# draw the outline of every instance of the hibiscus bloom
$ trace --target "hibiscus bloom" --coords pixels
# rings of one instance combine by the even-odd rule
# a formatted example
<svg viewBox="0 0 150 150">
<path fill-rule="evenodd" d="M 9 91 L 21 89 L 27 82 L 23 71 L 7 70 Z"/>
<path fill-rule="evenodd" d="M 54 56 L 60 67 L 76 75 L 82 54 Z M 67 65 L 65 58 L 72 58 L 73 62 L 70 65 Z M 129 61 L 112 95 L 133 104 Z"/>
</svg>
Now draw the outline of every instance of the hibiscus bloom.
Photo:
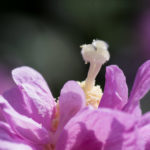
<svg viewBox="0 0 150 150">
<path fill-rule="evenodd" d="M 137 75 L 134 86 L 128 101 L 127 100 L 127 87 L 125 83 L 125 78 L 121 70 L 116 66 L 108 66 L 106 73 L 106 86 L 105 84 L 104 95 L 99 86 L 95 86 L 95 78 L 103 63 L 109 59 L 109 54 L 107 50 L 108 47 L 106 43 L 102 41 L 93 41 L 93 44 L 83 45 L 82 48 L 82 54 L 85 61 L 90 62 L 90 67 L 88 75 L 84 82 L 78 83 L 75 81 L 69 81 L 65 84 L 60 93 L 59 101 L 56 102 L 51 93 L 47 84 L 41 74 L 29 67 L 21 67 L 17 68 L 12 71 L 12 76 L 16 86 L 11 89 L 0 96 L 0 150 L 81 150 L 141 150 L 145 149 L 148 150 L 150 135 L 149 136 L 150 126 L 150 114 L 148 113 L 143 116 L 139 115 L 139 101 L 149 89 L 150 81 L 149 72 L 150 61 L 146 62 L 140 69 Z"/>
</svg>

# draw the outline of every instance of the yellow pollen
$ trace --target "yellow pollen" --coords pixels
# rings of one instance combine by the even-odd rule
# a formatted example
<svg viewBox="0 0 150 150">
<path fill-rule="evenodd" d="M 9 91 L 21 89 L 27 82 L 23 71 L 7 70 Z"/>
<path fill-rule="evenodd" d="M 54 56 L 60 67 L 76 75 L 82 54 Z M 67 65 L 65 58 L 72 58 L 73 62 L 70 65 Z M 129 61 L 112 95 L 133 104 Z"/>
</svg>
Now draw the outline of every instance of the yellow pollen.
<svg viewBox="0 0 150 150">
<path fill-rule="evenodd" d="M 92 89 L 87 91 L 85 87 L 85 81 L 81 81 L 83 82 L 78 82 L 78 83 L 83 90 L 85 94 L 86 98 L 86 105 L 89 106 L 87 105 L 91 105 L 95 108 L 98 108 L 101 98 L 103 94 L 101 89 L 99 85 L 95 86 L 94 85 Z"/>
</svg>

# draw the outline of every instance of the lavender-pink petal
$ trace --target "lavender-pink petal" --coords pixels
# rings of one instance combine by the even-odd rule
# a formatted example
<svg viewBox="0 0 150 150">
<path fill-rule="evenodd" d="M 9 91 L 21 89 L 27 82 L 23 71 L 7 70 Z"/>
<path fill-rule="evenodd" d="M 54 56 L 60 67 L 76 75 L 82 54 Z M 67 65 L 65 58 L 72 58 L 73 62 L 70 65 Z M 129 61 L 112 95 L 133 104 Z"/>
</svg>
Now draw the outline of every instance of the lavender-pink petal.
<svg viewBox="0 0 150 150">
<path fill-rule="evenodd" d="M 18 139 L 17 138 L 11 129 L 9 125 L 1 121 L 0 122 L 0 150 L 36 150 L 35 148 L 28 144 Z"/>
<path fill-rule="evenodd" d="M 58 142 L 56 146 L 56 150 L 102 150 L 100 149 L 109 150 L 134 150 L 137 148 L 136 141 L 137 143 L 136 126 L 134 117 L 129 114 L 123 113 L 122 112 L 109 109 L 106 109 L 102 108 L 98 110 L 94 110 L 91 108 L 85 108 L 72 118 L 66 125 L 59 138 Z"/>
<path fill-rule="evenodd" d="M 135 115 L 137 117 L 141 116 L 140 102 L 139 102 L 145 95 L 150 89 L 150 60 L 149 60 L 145 62 L 139 69 L 136 76 L 132 90 L 129 98 L 128 102 L 123 109 L 126 112 L 131 113 Z"/>
<path fill-rule="evenodd" d="M 150 112 L 149 112 L 145 114 L 140 118 L 140 119 L 138 123 L 138 127 L 139 141 L 138 143 L 140 143 L 140 145 L 143 145 L 143 149 L 145 150 L 149 150 L 150 146 Z"/>
<path fill-rule="evenodd" d="M 60 94 L 59 101 L 59 109 L 60 117 L 59 124 L 56 135 L 58 136 L 65 125 L 74 115 L 84 107 L 85 107 L 85 95 L 83 91 L 79 85 L 76 81 L 68 81 L 63 87 Z"/>
<path fill-rule="evenodd" d="M 19 88 L 23 97 L 26 109 L 27 109 L 29 114 L 30 114 L 30 117 L 39 123 L 40 123 L 46 128 L 49 130 L 51 127 L 51 123 L 53 116 L 54 118 L 55 106 L 55 101 L 52 95 L 46 82 L 40 73 L 29 67 L 21 67 L 14 69 L 12 72 L 12 74 L 14 81 Z"/>
<path fill-rule="evenodd" d="M 9 103 L 15 110 L 16 111 L 21 114 L 24 115 L 29 116 L 27 117 L 32 117 L 29 111 L 27 110 L 29 110 L 29 106 L 27 105 L 25 100 L 26 100 L 23 96 L 23 95 L 20 90 L 17 86 L 15 86 L 11 88 L 3 93 L 2 95 Z"/>
<path fill-rule="evenodd" d="M 126 83 L 126 79 L 123 72 L 122 71 L 119 67 L 115 65 L 111 65 L 106 68 L 105 82 L 105 86 L 103 95 L 99 106 L 100 108 L 103 107 L 115 109 L 121 110 L 126 103 L 127 103 L 128 95 L 128 88 Z"/>
<path fill-rule="evenodd" d="M 50 136 L 48 131 L 40 124 L 31 119 L 26 116 L 22 115 L 15 111 L 11 105 L 1 96 L 0 97 L 0 109 L 2 109 L 3 116 L 4 116 L 8 124 L 10 125 L 14 132 L 24 139 L 24 140 L 29 142 L 32 143 L 41 144 L 45 144 L 49 142 L 50 140 Z"/>
<path fill-rule="evenodd" d="M 63 123 L 63 127 L 69 119 L 70 119 L 79 111 L 84 107 L 85 107 L 85 95 L 83 91 L 76 81 L 68 81 L 63 87 L 60 94 L 59 101 L 59 106 L 60 118 L 61 126 Z"/>
</svg>

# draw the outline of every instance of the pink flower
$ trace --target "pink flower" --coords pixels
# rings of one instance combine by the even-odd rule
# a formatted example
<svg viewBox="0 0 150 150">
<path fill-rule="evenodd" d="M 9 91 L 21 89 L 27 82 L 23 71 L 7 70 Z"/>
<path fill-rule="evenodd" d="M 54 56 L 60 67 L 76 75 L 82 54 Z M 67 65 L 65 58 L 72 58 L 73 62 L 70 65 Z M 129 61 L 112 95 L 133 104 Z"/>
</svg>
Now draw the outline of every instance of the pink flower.
<svg viewBox="0 0 150 150">
<path fill-rule="evenodd" d="M 0 96 L 0 112 L 1 116 L 0 123 L 0 150 L 76 150 L 148 150 L 150 142 L 150 137 L 149 133 L 150 129 L 150 112 L 142 116 L 140 113 L 139 101 L 150 88 L 150 61 L 148 61 L 140 67 L 131 93 L 128 100 L 128 92 L 123 73 L 117 66 L 108 66 L 106 73 L 106 83 L 103 96 L 100 103 L 100 107 L 96 109 L 89 102 L 89 106 L 87 106 L 85 95 L 89 94 L 89 90 L 94 86 L 93 81 L 88 80 L 88 87 L 83 90 L 76 81 L 68 81 L 64 86 L 61 91 L 58 104 L 56 103 L 43 77 L 35 70 L 29 67 L 20 67 L 13 70 L 11 74 L 16 85 L 11 89 Z M 93 94 L 93 90 L 90 94 Z"/>
</svg>

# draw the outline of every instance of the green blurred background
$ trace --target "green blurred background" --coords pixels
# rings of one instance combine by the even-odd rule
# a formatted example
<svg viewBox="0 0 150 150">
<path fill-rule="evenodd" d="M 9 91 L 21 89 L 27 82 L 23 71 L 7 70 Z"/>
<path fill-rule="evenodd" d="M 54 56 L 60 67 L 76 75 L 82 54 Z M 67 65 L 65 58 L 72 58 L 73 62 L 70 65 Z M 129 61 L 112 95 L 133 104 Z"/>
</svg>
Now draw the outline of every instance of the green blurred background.
<svg viewBox="0 0 150 150">
<path fill-rule="evenodd" d="M 106 65 L 115 64 L 122 68 L 127 78 L 127 81 L 130 91 L 132 86 L 137 69 L 145 60 L 150 59 L 150 0 L 71 0 L 24 0 L 20 1 L 16 0 L 6 0 L 0 2 L 0 79 L 0 93 L 12 85 L 10 73 L 13 68 L 24 65 L 27 65 L 32 67 L 39 71 L 46 79 L 54 96 L 58 98 L 60 89 L 67 80 L 77 80 L 81 81 L 85 79 L 89 65 L 85 65 L 80 54 L 80 45 L 87 43 L 91 43 L 93 39 L 100 39 L 108 41 L 111 58 L 109 62 L 103 67 L 101 72 L 97 78 L 97 83 L 104 87 L 105 77 L 104 79 Z M 148 94 L 142 102 L 142 107 L 144 112 L 150 110 L 150 94 Z"/>
</svg>

